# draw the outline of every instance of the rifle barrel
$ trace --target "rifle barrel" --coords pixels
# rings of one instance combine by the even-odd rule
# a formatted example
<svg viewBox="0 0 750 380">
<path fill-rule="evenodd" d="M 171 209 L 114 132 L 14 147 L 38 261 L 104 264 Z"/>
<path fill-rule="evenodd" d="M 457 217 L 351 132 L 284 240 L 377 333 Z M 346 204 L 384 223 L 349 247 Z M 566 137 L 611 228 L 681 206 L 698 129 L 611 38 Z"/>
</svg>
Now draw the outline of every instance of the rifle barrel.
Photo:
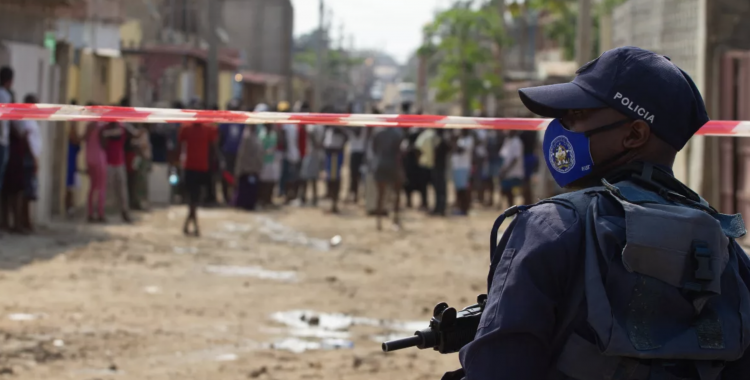
<svg viewBox="0 0 750 380">
<path fill-rule="evenodd" d="M 411 337 L 407 338 L 390 341 L 382 343 L 382 352 L 389 352 L 403 349 L 417 346 L 422 343 L 422 337 L 416 335 Z"/>
</svg>

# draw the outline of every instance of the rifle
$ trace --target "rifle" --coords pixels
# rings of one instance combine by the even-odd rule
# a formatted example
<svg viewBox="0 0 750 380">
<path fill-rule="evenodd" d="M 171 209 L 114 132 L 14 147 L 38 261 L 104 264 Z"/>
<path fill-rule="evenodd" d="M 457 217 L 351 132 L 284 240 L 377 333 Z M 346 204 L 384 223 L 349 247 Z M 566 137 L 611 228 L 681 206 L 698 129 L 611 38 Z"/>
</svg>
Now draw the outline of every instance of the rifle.
<svg viewBox="0 0 750 380">
<path fill-rule="evenodd" d="M 477 303 L 458 311 L 444 302 L 437 304 L 433 311 L 433 316 L 430 321 L 429 328 L 415 332 L 414 336 L 382 343 L 382 352 L 390 352 L 411 347 L 416 347 L 420 349 L 426 349 L 431 348 L 443 354 L 458 352 L 461 348 L 471 342 L 475 337 L 482 314 L 486 304 L 487 295 L 483 294 L 477 297 Z"/>
</svg>

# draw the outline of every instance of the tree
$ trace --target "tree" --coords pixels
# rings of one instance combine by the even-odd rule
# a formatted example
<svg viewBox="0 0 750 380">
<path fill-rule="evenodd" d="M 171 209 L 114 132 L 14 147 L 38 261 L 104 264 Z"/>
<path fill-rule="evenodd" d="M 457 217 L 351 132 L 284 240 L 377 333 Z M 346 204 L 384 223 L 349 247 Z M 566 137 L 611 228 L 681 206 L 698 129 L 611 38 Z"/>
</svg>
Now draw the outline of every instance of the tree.
<svg viewBox="0 0 750 380">
<path fill-rule="evenodd" d="M 553 21 L 545 26 L 544 32 L 548 38 L 557 40 L 563 50 L 565 59 L 572 60 L 576 55 L 576 27 L 578 20 L 578 0 L 528 0 L 530 8 L 545 12 L 553 17 Z M 601 0 L 593 10 L 593 16 L 592 35 L 593 39 L 592 48 L 592 56 L 598 56 L 599 21 L 602 14 L 610 14 L 614 8 L 628 0 Z"/>
<path fill-rule="evenodd" d="M 459 100 L 464 115 L 469 115 L 471 109 L 476 107 L 483 97 L 490 94 L 498 94 L 502 86 L 502 78 L 495 66 L 500 65 L 492 51 L 498 51 L 505 41 L 505 35 L 498 12 L 474 6 L 473 1 L 457 1 L 452 8 L 438 13 L 433 22 L 425 27 L 426 43 L 418 50 L 421 56 L 435 58 L 438 63 L 435 77 L 430 85 L 437 89 L 437 100 L 443 102 Z"/>
<path fill-rule="evenodd" d="M 361 65 L 365 60 L 360 57 L 352 57 L 352 52 L 345 51 L 341 49 L 328 49 L 324 69 L 327 77 L 330 78 L 345 81 L 351 67 Z M 297 37 L 294 43 L 293 59 L 294 63 L 303 65 L 311 70 L 316 67 L 316 55 L 315 46 L 319 32 L 318 30 Z M 330 45 L 330 39 L 327 35 L 323 37 L 326 47 Z"/>
</svg>

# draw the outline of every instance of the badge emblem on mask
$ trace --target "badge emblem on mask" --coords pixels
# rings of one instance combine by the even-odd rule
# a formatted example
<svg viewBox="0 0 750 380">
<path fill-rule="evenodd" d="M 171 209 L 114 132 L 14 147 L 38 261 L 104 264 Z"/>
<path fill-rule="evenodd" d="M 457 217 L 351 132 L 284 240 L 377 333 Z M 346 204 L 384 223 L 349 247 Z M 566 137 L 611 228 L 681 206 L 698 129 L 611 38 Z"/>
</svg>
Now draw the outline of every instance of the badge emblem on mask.
<svg viewBox="0 0 750 380">
<path fill-rule="evenodd" d="M 563 174 L 570 172 L 575 166 L 576 160 L 574 148 L 566 136 L 557 136 L 550 144 L 548 160 L 551 168 L 560 173 Z"/>
<path fill-rule="evenodd" d="M 573 132 L 566 129 L 559 120 L 555 119 L 548 126 L 544 134 L 543 151 L 547 153 L 546 163 L 554 179 L 561 187 L 565 187 L 574 182 L 588 175 L 592 172 L 594 164 L 591 154 L 590 145 L 590 137 L 595 134 L 610 130 L 630 121 L 626 119 L 585 132 Z M 603 161 L 600 165 L 605 167 L 629 152 L 625 150 Z"/>
</svg>

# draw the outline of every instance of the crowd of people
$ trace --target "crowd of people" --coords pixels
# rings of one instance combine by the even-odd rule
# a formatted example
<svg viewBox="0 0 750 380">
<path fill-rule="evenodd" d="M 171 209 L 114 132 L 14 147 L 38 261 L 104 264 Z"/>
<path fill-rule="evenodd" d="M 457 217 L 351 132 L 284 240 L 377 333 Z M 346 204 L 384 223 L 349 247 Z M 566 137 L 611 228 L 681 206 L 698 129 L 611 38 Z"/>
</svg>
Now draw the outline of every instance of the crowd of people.
<svg viewBox="0 0 750 380">
<path fill-rule="evenodd" d="M 507 207 L 515 203 L 514 196 L 523 195 L 525 203 L 532 203 L 530 184 L 531 177 L 538 167 L 535 151 L 538 137 L 535 132 L 406 128 L 357 128 L 334 126 L 295 124 L 262 125 L 189 123 L 177 126 L 172 132 L 173 141 L 176 193 L 189 204 L 189 213 L 184 225 L 185 235 L 199 235 L 197 208 L 199 204 L 217 204 L 216 189 L 220 182 L 225 204 L 247 210 L 274 209 L 288 205 L 317 206 L 319 180 L 325 183 L 325 197 L 330 203 L 330 213 L 339 213 L 341 195 L 347 204 L 359 204 L 364 193 L 367 213 L 377 217 L 377 227 L 382 230 L 382 218 L 392 213 L 394 227 L 400 227 L 399 213 L 402 194 L 407 208 L 413 207 L 413 194 L 419 193 L 419 209 L 435 216 L 468 215 L 473 203 L 477 203 L 484 207 L 493 207 L 495 200 L 495 184 L 499 185 L 499 201 Z M 292 107 L 287 101 L 274 106 L 260 103 L 253 110 L 257 112 L 309 112 L 308 104 L 301 102 Z M 455 203 L 451 209 L 448 204 L 448 185 L 451 181 L 455 190 Z M 328 106 L 323 109 L 324 113 L 351 111 Z M 239 110 L 239 102 L 233 101 L 227 107 L 231 110 Z M 341 175 L 346 161 L 349 176 Z M 342 189 L 342 181 L 348 176 L 347 188 Z M 201 107 L 196 103 L 189 108 Z"/>
<path fill-rule="evenodd" d="M 105 210 L 107 194 L 109 190 L 114 194 L 115 204 L 124 223 L 131 223 L 131 210 L 144 210 L 148 208 L 148 174 L 151 168 L 152 150 L 150 139 L 152 126 L 147 125 L 113 122 L 92 121 L 85 125 L 85 129 L 81 131 L 73 125 L 68 130 L 66 186 L 65 206 L 68 213 L 72 214 L 75 210 L 74 195 L 79 186 L 78 175 L 83 174 L 88 177 L 89 183 L 87 198 L 87 218 L 90 223 L 107 223 Z M 78 161 L 82 149 L 85 164 L 82 168 Z M 129 106 L 129 100 L 125 97 L 118 105 Z M 91 102 L 86 105 L 98 105 Z"/>
<path fill-rule="evenodd" d="M 529 180 L 537 167 L 536 154 L 537 134 L 533 132 L 407 128 L 364 128 L 295 124 L 261 125 L 188 123 L 174 124 L 138 124 L 92 121 L 80 130 L 72 125 L 68 130 L 68 144 L 65 206 L 69 213 L 75 211 L 74 196 L 81 173 L 88 178 L 87 216 L 90 223 L 106 223 L 105 205 L 108 191 L 114 195 L 115 205 L 124 223 L 131 223 L 131 210 L 147 210 L 149 174 L 153 165 L 164 165 L 171 188 L 170 201 L 186 202 L 190 209 L 183 228 L 185 235 L 200 235 L 196 208 L 200 205 L 216 206 L 222 204 L 247 210 L 268 210 L 290 205 L 316 207 L 320 199 L 329 200 L 331 213 L 340 213 L 342 195 L 346 204 L 364 204 L 369 215 L 377 217 L 377 227 L 382 230 L 382 218 L 392 214 L 394 227 L 399 227 L 402 197 L 406 208 L 414 207 L 414 193 L 418 194 L 418 209 L 437 217 L 452 215 L 467 216 L 473 203 L 492 208 L 498 184 L 501 203 L 513 205 L 515 195 L 523 195 L 525 203 L 532 203 Z M 0 229 L 21 233 L 34 231 L 29 206 L 37 197 L 37 171 L 42 142 L 37 121 L 0 121 Z M 0 71 L 0 103 L 14 103 L 13 70 L 4 66 Z M 309 104 L 281 102 L 275 105 L 257 104 L 253 110 L 259 112 L 309 112 Z M 219 109 L 194 100 L 186 107 L 192 109 Z M 321 111 L 325 113 L 351 112 L 347 109 L 328 106 Z M 449 183 L 453 184 L 455 203 L 449 208 Z M 241 110 L 240 101 L 234 100 L 226 107 L 230 110 Z M 29 94 L 23 99 L 27 103 L 37 103 L 36 95 Z M 320 181 L 325 183 L 325 194 L 319 194 Z M 123 99 L 119 105 L 129 106 L 128 99 Z M 173 108 L 186 108 L 177 101 Z M 79 165 L 80 154 L 85 165 Z"/>
</svg>

